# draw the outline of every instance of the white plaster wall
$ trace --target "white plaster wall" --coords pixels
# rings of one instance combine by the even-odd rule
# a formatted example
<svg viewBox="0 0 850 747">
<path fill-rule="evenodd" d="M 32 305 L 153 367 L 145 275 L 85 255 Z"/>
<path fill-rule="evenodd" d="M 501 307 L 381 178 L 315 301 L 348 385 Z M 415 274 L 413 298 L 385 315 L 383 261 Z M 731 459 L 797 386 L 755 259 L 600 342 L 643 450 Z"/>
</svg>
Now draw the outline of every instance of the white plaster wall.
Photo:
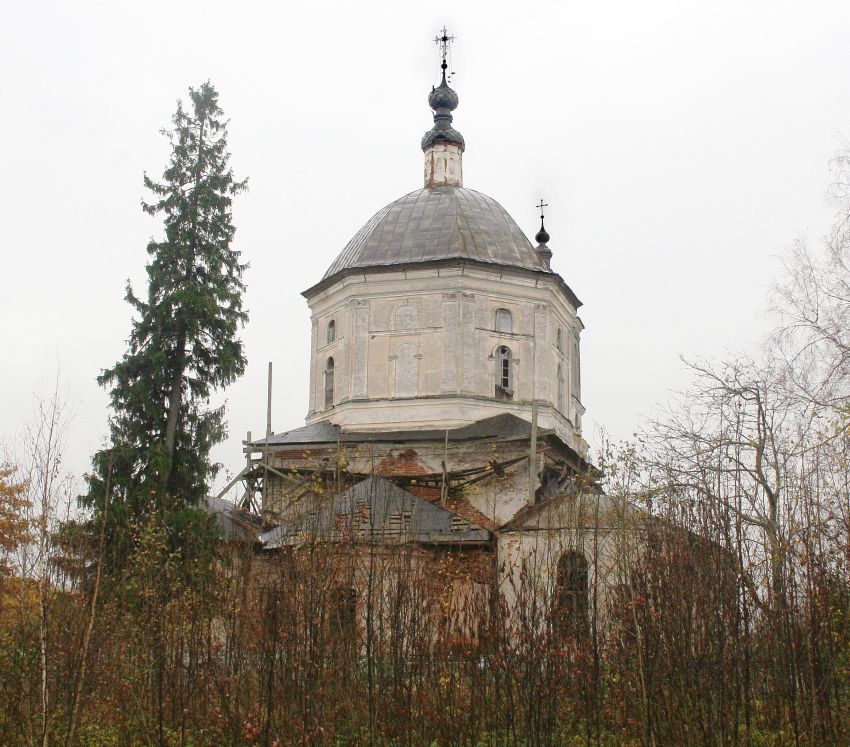
<svg viewBox="0 0 850 747">
<path fill-rule="evenodd" d="M 311 406 L 307 422 L 327 419 L 349 429 L 453 428 L 507 411 L 529 419 L 533 398 L 541 402 L 541 426 L 554 429 L 582 455 L 587 450 L 576 422 L 583 409 L 578 399 L 564 396 L 567 412 L 557 413 L 557 363 L 563 354 L 564 383 L 568 393 L 575 363 L 571 354 L 573 334 L 582 331 L 581 321 L 553 278 L 481 268 L 459 267 L 410 271 L 396 270 L 344 278 L 308 300 L 315 325 Z M 513 353 L 514 401 L 495 400 L 495 349 L 507 345 Z M 397 349 L 406 343 L 416 346 L 416 391 L 404 390 L 402 398 L 394 389 Z M 336 362 L 336 388 L 334 408 L 324 409 L 324 365 L 331 354 Z M 513 332 L 495 331 L 495 312 L 503 307 L 512 313 Z M 324 342 L 329 319 L 336 319 L 337 340 L 329 345 Z M 562 328 L 563 353 L 556 351 L 556 329 Z"/>
<path fill-rule="evenodd" d="M 463 187 L 462 172 L 462 152 L 460 146 L 454 143 L 438 142 L 427 149 L 424 153 L 424 187 L 451 186 Z"/>
<path fill-rule="evenodd" d="M 517 513 L 528 505 L 529 496 L 527 460 L 506 469 L 504 476 L 481 481 L 466 488 L 462 496 L 477 510 L 500 526 L 510 521 Z M 509 458 L 510 454 L 493 454 L 496 460 Z M 535 478 L 534 489 L 539 488 L 539 480 Z"/>
<path fill-rule="evenodd" d="M 510 531 L 500 533 L 497 538 L 497 568 L 499 589 L 510 609 L 514 609 L 517 602 L 517 593 L 527 578 L 548 598 L 557 577 L 557 562 L 563 553 L 570 550 L 581 552 L 588 561 L 590 598 L 589 605 L 594 604 L 592 593 L 596 594 L 595 604 L 600 616 L 604 616 L 613 589 L 627 581 L 628 569 L 634 567 L 641 546 L 640 531 L 633 514 L 627 511 L 611 511 L 609 506 L 597 517 L 593 509 L 593 499 L 586 501 L 582 514 L 570 509 L 569 500 L 557 499 L 563 501 L 544 526 L 528 531 Z M 599 496 L 603 504 L 610 500 L 604 496 Z"/>
<path fill-rule="evenodd" d="M 312 356 L 311 408 L 313 413 L 324 411 L 324 392 L 325 370 L 328 358 L 333 357 L 335 368 L 335 386 L 334 399 L 336 404 L 349 400 L 351 387 L 349 358 L 351 346 L 349 337 L 353 321 L 350 304 L 338 300 L 325 314 L 312 316 Z M 336 338 L 332 343 L 327 343 L 327 334 L 328 324 L 333 319 L 336 323 Z"/>
</svg>

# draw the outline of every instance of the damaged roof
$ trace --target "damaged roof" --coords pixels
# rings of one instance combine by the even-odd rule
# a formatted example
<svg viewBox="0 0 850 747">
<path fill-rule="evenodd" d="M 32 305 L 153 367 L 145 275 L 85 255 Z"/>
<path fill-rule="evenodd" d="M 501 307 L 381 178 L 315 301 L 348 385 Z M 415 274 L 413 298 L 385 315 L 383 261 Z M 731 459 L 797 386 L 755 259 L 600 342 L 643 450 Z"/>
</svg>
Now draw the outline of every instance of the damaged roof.
<svg viewBox="0 0 850 747">
<path fill-rule="evenodd" d="M 315 539 L 330 541 L 354 541 L 384 544 L 411 542 L 434 544 L 483 544 L 491 542 L 492 533 L 457 514 L 410 493 L 382 477 L 369 477 L 313 510 L 309 510 L 261 535 L 260 540 L 266 549 L 277 549 Z"/>
<path fill-rule="evenodd" d="M 523 419 L 509 413 L 504 413 L 461 427 L 448 430 L 373 431 L 366 432 L 347 431 L 328 421 L 322 421 L 253 441 L 252 445 L 259 447 L 267 443 L 271 446 L 278 445 L 313 444 L 326 444 L 340 442 L 378 442 L 441 441 L 445 439 L 447 431 L 450 441 L 496 438 L 527 438 L 531 432 L 531 424 Z M 550 431 L 540 428 L 537 433 L 541 437 L 547 435 Z"/>
<path fill-rule="evenodd" d="M 256 542 L 262 525 L 260 517 L 240 508 L 230 501 L 215 497 L 207 497 L 205 507 L 216 519 L 219 525 L 219 535 L 221 540 L 227 542 L 237 541 L 242 542 Z"/>
<path fill-rule="evenodd" d="M 644 513 L 630 503 L 605 494 L 597 485 L 592 488 L 578 488 L 573 492 L 563 494 L 544 499 L 531 506 L 524 507 L 508 522 L 499 531 L 550 531 L 558 529 L 602 529 L 623 528 L 632 525 L 643 517 Z"/>
</svg>

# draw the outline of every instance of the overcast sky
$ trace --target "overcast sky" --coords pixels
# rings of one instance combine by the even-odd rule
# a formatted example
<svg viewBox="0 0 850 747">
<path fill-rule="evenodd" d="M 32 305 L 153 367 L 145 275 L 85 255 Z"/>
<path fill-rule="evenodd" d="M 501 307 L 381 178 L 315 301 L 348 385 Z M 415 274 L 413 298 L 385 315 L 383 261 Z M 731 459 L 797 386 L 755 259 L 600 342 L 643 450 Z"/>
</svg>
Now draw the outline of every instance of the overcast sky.
<svg viewBox="0 0 850 747">
<path fill-rule="evenodd" d="M 58 365 L 76 411 L 64 466 L 80 475 L 106 435 L 107 397 L 94 378 L 121 357 L 129 331 L 130 309 L 123 299 L 126 278 L 144 294 L 145 245 L 162 223 L 141 213 L 143 171 L 159 177 L 168 159 L 168 143 L 160 133 L 189 87 L 210 79 L 231 122 L 229 142 L 235 174 L 250 177 L 250 191 L 235 201 L 236 246 L 251 265 L 247 275 L 246 375 L 226 392 L 231 436 L 214 454 L 229 470 L 240 469 L 245 431 L 264 431 L 266 362 L 275 362 L 273 426 L 277 432 L 302 425 L 306 410 L 310 318 L 301 291 L 315 283 L 355 231 L 381 206 L 422 185 L 420 138 L 433 122 L 425 98 L 438 73 L 433 37 L 444 22 L 456 37 L 453 65 L 460 104 L 453 123 L 465 136 L 464 183 L 503 204 L 531 238 L 537 230 L 535 203 L 544 196 L 554 265 L 584 303 L 583 378 L 586 434 L 593 444 L 599 425 L 618 438 L 629 437 L 642 415 L 687 381 L 679 354 L 712 356 L 757 345 L 767 326 L 765 292 L 780 270 L 780 255 L 804 234 L 817 243 L 832 219 L 825 197 L 831 157 L 850 128 L 850 2 L 707 2 L 430 2 L 45 2 L 35 0 L 5 7 L 0 35 L 2 82 L 2 246 L 0 435 L 9 439 L 32 409 L 34 390 L 51 384 Z"/>
</svg>

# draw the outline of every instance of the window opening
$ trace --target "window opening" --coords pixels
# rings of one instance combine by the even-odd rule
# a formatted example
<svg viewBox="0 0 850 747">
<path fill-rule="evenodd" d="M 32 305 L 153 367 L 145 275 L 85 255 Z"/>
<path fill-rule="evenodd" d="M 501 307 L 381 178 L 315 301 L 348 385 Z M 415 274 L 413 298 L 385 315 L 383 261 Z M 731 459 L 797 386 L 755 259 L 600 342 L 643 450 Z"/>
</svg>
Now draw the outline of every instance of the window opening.
<svg viewBox="0 0 850 747">
<path fill-rule="evenodd" d="M 331 319 L 328 323 L 327 328 L 326 339 L 326 343 L 329 344 L 333 343 L 336 339 L 336 329 L 335 320 Z"/>
<path fill-rule="evenodd" d="M 553 625 L 562 635 L 579 636 L 588 630 L 588 562 L 582 553 L 570 550 L 561 555 L 558 562 L 556 583 L 553 608 Z"/>
<path fill-rule="evenodd" d="M 513 388 L 512 354 L 510 349 L 504 345 L 497 348 L 495 378 L 495 394 L 496 398 L 506 400 L 512 399 L 514 393 Z"/>
</svg>

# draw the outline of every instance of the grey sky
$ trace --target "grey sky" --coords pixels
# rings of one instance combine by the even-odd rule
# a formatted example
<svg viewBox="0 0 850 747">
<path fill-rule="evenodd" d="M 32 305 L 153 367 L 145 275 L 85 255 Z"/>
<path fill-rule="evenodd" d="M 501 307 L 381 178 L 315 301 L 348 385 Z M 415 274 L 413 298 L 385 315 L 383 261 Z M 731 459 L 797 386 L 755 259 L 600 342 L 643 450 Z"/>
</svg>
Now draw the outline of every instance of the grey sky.
<svg viewBox="0 0 850 747">
<path fill-rule="evenodd" d="M 188 88 L 210 78 L 231 121 L 230 144 L 236 176 L 250 176 L 250 190 L 235 203 L 236 246 L 250 263 L 246 303 L 252 317 L 243 334 L 250 368 L 227 393 L 232 438 L 214 454 L 230 469 L 239 469 L 245 430 L 263 431 L 266 364 L 275 362 L 274 430 L 302 425 L 307 406 L 309 319 L 300 291 L 315 283 L 355 231 L 381 206 L 422 185 L 420 137 L 432 122 L 425 98 L 438 73 L 432 36 L 445 23 L 456 36 L 453 85 L 461 98 L 454 125 L 465 135 L 464 183 L 499 200 L 531 237 L 537 229 L 535 202 L 545 197 L 554 266 L 583 300 L 583 395 L 589 439 L 599 423 L 617 437 L 628 437 L 641 415 L 685 381 L 678 354 L 715 354 L 756 344 L 764 331 L 765 290 L 779 271 L 778 256 L 804 233 L 817 241 L 832 219 L 825 201 L 829 159 L 850 127 L 850 2 L 539 2 L 528 4 L 488 2 L 399 3 L 33 2 L 6 7 L 0 36 L 0 67 L 3 71 L 2 247 L 0 435 L 10 436 L 32 407 L 32 391 L 52 379 L 58 362 L 70 396 L 78 404 L 65 467 L 81 474 L 106 433 L 107 397 L 94 383 L 98 372 L 121 357 L 131 310 L 122 300 L 127 277 L 143 291 L 146 241 L 161 225 L 140 211 L 143 170 L 159 177 L 168 158 L 168 142 L 159 134 Z"/>
</svg>

